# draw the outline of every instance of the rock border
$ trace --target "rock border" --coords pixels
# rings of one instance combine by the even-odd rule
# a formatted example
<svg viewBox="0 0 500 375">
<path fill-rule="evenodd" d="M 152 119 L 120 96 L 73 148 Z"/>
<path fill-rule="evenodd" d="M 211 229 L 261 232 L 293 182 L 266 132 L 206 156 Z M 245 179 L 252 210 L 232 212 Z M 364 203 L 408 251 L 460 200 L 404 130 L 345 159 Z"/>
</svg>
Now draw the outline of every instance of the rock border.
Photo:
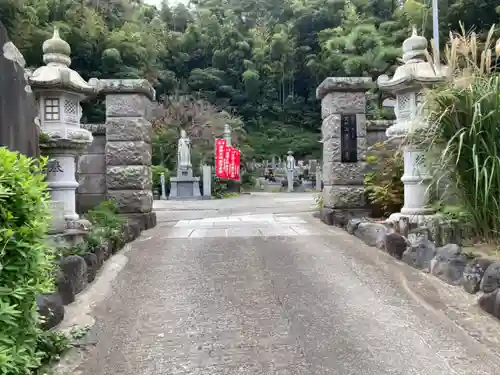
<svg viewBox="0 0 500 375">
<path fill-rule="evenodd" d="M 462 287 L 468 294 L 478 294 L 478 305 L 485 311 L 500 320 L 500 261 L 496 261 L 469 253 L 463 252 L 462 247 L 466 241 L 463 235 L 464 227 L 449 221 L 434 222 L 430 230 L 428 226 L 418 228 L 411 224 L 408 217 L 402 217 L 398 222 L 382 221 L 354 218 L 349 218 L 345 224 L 338 225 L 367 245 L 386 252 L 395 258 L 420 271 L 431 274 L 450 285 Z M 449 240 L 443 244 L 444 239 Z"/>
<path fill-rule="evenodd" d="M 153 213 L 131 218 L 123 225 L 122 234 L 123 242 L 119 246 L 115 246 L 109 241 L 105 241 L 102 245 L 90 252 L 81 255 L 72 255 L 66 256 L 61 259 L 55 272 L 56 288 L 55 292 L 43 294 L 37 297 L 37 309 L 41 319 L 41 328 L 45 330 L 49 330 L 55 327 L 62 322 L 65 316 L 65 307 L 75 301 L 78 294 L 87 288 L 95 279 L 99 271 L 107 260 L 115 253 L 121 250 L 128 243 L 133 241 L 140 236 L 142 231 L 152 228 L 156 225 L 156 215 Z"/>
</svg>

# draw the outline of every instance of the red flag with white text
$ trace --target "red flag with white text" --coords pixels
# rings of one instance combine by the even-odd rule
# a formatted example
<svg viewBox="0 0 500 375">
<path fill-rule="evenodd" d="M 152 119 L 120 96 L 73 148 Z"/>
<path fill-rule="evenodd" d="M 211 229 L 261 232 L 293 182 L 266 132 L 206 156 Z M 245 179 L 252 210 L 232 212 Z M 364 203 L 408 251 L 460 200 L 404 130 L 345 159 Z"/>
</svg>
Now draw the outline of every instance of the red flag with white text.
<svg viewBox="0 0 500 375">
<path fill-rule="evenodd" d="M 235 175 L 235 179 L 239 181 L 241 177 L 240 172 L 240 165 L 241 151 L 237 149 L 235 155 L 235 166 L 236 170 Z"/>
<path fill-rule="evenodd" d="M 216 142 L 215 156 L 215 160 L 216 176 L 222 179 L 226 179 L 227 178 L 225 158 L 226 154 L 226 147 L 227 149 L 226 141 L 223 139 L 217 139 Z"/>
</svg>

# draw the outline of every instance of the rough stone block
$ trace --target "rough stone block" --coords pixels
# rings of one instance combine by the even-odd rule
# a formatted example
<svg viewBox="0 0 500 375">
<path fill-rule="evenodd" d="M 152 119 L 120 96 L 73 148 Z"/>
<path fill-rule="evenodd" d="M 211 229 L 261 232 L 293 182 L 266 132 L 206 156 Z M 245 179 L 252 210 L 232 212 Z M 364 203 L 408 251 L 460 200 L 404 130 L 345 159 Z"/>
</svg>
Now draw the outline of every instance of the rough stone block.
<svg viewBox="0 0 500 375">
<path fill-rule="evenodd" d="M 436 248 L 433 242 L 430 241 L 425 238 L 421 238 L 416 241 L 403 253 L 402 260 L 409 265 L 415 268 L 424 270 L 429 271 L 430 264 L 436 253 Z"/>
<path fill-rule="evenodd" d="M 106 198 L 104 193 L 99 193 L 101 194 L 77 194 L 76 197 L 76 207 L 77 213 L 82 214 L 95 207 Z"/>
<path fill-rule="evenodd" d="M 323 81 L 318 87 L 316 91 L 316 97 L 321 100 L 323 98 L 329 93 L 334 92 L 365 92 L 369 90 L 375 86 L 375 84 L 370 77 L 326 77 Z"/>
<path fill-rule="evenodd" d="M 99 269 L 99 261 L 97 255 L 93 253 L 89 252 L 90 253 L 83 254 L 82 257 L 85 261 L 87 265 L 87 279 L 88 283 L 89 283 L 93 282 L 96 276 Z"/>
<path fill-rule="evenodd" d="M 85 260 L 79 256 L 74 255 L 63 258 L 60 262 L 59 265 L 61 271 L 57 279 L 58 290 L 65 305 L 73 302 L 76 295 L 82 291 L 87 286 L 87 266 Z"/>
<path fill-rule="evenodd" d="M 92 142 L 85 148 L 84 153 L 85 154 L 104 154 L 105 145 L 106 143 L 106 139 L 105 135 L 94 135 L 93 138 Z"/>
<path fill-rule="evenodd" d="M 323 180 L 326 185 L 363 185 L 364 181 L 364 174 L 366 167 L 365 162 L 351 163 L 332 162 L 328 163 L 326 168 L 324 168 L 323 176 Z"/>
<path fill-rule="evenodd" d="M 151 189 L 152 183 L 152 175 L 150 166 L 134 165 L 132 166 L 113 166 L 107 167 L 106 181 L 108 189 L 119 190 L 146 190 Z"/>
<path fill-rule="evenodd" d="M 108 190 L 107 195 L 108 199 L 112 199 L 116 202 L 119 213 L 144 213 L 151 212 L 152 208 L 153 200 L 152 190 Z"/>
<path fill-rule="evenodd" d="M 76 191 L 80 194 L 105 194 L 106 190 L 106 174 L 79 174 L 78 179 L 79 186 Z"/>
<path fill-rule="evenodd" d="M 104 151 L 104 146 L 102 154 L 85 154 L 81 155 L 78 159 L 77 168 L 77 173 L 103 174 L 106 170 L 105 158 Z"/>
<path fill-rule="evenodd" d="M 41 323 L 40 325 L 43 330 L 48 330 L 54 327 L 60 323 L 64 318 L 65 311 L 62 299 L 58 292 L 53 293 L 40 295 L 36 297 L 37 311 L 41 318 Z"/>
<path fill-rule="evenodd" d="M 152 152 L 151 147 L 148 143 L 141 141 L 127 141 L 123 142 L 108 142 L 106 145 L 106 166 L 133 165 L 151 165 Z"/>
<path fill-rule="evenodd" d="M 329 225 L 333 225 L 341 227 L 346 227 L 350 221 L 354 218 L 362 218 L 368 216 L 369 212 L 365 209 L 354 208 L 350 209 L 341 209 L 323 208 L 320 212 L 320 218 L 325 224 Z"/>
<path fill-rule="evenodd" d="M 363 186 L 342 186 L 338 185 L 330 186 L 325 185 L 323 190 L 324 204 L 325 208 L 347 209 L 352 208 L 365 208 L 366 204 L 365 194 Z"/>
<path fill-rule="evenodd" d="M 150 100 L 145 96 L 141 94 L 117 94 L 110 94 L 106 95 L 106 116 L 108 119 L 112 117 L 142 117 L 147 118 L 150 110 Z"/>
<path fill-rule="evenodd" d="M 337 138 L 341 136 L 341 114 L 332 114 L 324 119 L 321 127 L 323 139 L 327 139 L 333 137 L 337 137 Z M 357 137 L 366 137 L 367 133 L 366 128 L 366 114 L 356 114 L 357 133 Z"/>
<path fill-rule="evenodd" d="M 468 293 L 473 294 L 477 293 L 480 289 L 480 285 L 485 273 L 488 268 L 493 262 L 492 260 L 481 258 L 477 258 L 470 261 L 466 266 L 464 270 L 462 278 L 461 283 L 463 287 Z"/>
<path fill-rule="evenodd" d="M 483 310 L 499 319 L 500 319 L 500 289 L 497 289 L 492 292 L 483 295 L 479 298 L 478 303 Z"/>
<path fill-rule="evenodd" d="M 323 162 L 341 162 L 342 158 L 341 157 L 341 138 L 332 138 L 323 141 Z M 366 138 L 357 138 L 357 155 L 358 161 L 363 161 L 366 155 L 368 146 L 367 145 Z"/>
<path fill-rule="evenodd" d="M 105 136 L 106 132 L 106 124 L 100 123 L 102 124 L 96 123 L 89 124 L 87 123 L 83 123 L 85 124 L 80 124 L 80 127 L 91 132 L 94 138 L 98 137 Z"/>
<path fill-rule="evenodd" d="M 480 284 L 480 290 L 485 293 L 490 293 L 497 289 L 500 289 L 500 262 L 495 262 L 488 266 L 484 274 Z"/>
<path fill-rule="evenodd" d="M 322 120 L 333 114 L 338 114 L 343 113 L 350 114 L 365 113 L 366 101 L 366 96 L 364 92 L 331 92 L 324 97 L 321 101 L 321 110 Z"/>
<path fill-rule="evenodd" d="M 147 79 L 102 79 L 97 81 L 98 86 L 100 90 L 100 93 L 108 95 L 111 94 L 141 94 L 147 97 L 151 101 L 155 99 L 156 94 L 154 89 Z"/>
<path fill-rule="evenodd" d="M 461 252 L 461 248 L 455 244 L 449 244 L 436 249 L 436 255 L 430 263 L 430 273 L 444 281 L 452 285 L 460 285 L 464 270 L 468 260 L 466 256 Z"/>
<path fill-rule="evenodd" d="M 152 124 L 144 118 L 114 118 L 112 117 L 107 119 L 107 131 L 106 136 L 108 141 L 143 141 L 149 143 L 151 142 L 152 130 Z"/>
<path fill-rule="evenodd" d="M 354 231 L 354 236 L 360 239 L 369 246 L 377 247 L 381 246 L 379 244 L 384 242 L 384 239 L 387 232 L 387 227 L 382 224 L 374 222 L 361 222 Z"/>
</svg>

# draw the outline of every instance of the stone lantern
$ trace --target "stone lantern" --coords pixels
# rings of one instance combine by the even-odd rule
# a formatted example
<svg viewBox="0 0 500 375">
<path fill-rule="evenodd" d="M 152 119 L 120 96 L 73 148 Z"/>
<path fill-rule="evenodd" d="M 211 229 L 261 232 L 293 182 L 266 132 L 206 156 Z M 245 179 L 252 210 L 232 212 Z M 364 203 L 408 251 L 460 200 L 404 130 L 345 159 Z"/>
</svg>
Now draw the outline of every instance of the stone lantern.
<svg viewBox="0 0 500 375">
<path fill-rule="evenodd" d="M 80 127 L 80 119 L 82 115 L 81 101 L 86 98 L 97 94 L 97 87 L 88 84 L 76 71 L 70 69 L 71 59 L 71 49 L 68 43 L 60 38 L 59 33 L 56 27 L 52 38 L 43 42 L 43 60 L 46 65 L 35 70 L 29 78 L 29 82 L 36 97 L 39 109 L 39 118 L 41 130 L 40 141 L 40 147 L 43 153 L 49 157 L 49 161 L 47 169 L 47 180 L 52 201 L 63 202 L 65 221 L 71 221 L 78 220 L 79 216 L 76 212 L 75 191 L 78 186 L 75 176 L 76 158 L 92 140 L 92 133 Z"/>
<path fill-rule="evenodd" d="M 380 89 L 393 93 L 396 97 L 395 113 L 397 118 L 395 124 L 387 129 L 386 134 L 390 140 L 403 140 L 407 135 L 412 134 L 416 135 L 427 127 L 428 123 L 422 113 L 421 108 L 423 96 L 423 90 L 442 81 L 446 77 L 442 74 L 445 68 L 435 67 L 432 62 L 427 61 L 426 54 L 428 43 L 426 38 L 418 35 L 414 26 L 412 35 L 403 42 L 403 64 L 396 69 L 394 76 L 390 78 L 386 75 L 379 76 L 377 83 Z M 400 213 L 391 215 L 390 220 L 397 220 L 402 216 L 408 217 L 410 222 L 416 223 L 421 222 L 434 213 L 432 209 L 427 207 L 428 199 L 428 188 L 432 177 L 427 168 L 422 162 L 426 144 L 410 144 L 403 146 L 404 158 L 404 173 L 401 179 L 404 185 L 404 204 Z"/>
</svg>

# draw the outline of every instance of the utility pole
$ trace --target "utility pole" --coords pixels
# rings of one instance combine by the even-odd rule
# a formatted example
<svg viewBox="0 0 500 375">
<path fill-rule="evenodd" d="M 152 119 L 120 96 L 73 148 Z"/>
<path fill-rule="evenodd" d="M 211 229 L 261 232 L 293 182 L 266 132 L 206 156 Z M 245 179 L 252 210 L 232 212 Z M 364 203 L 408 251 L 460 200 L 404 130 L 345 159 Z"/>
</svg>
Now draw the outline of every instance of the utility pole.
<svg viewBox="0 0 500 375">
<path fill-rule="evenodd" d="M 440 67 L 440 52 L 439 47 L 440 49 L 439 38 L 439 17 L 438 0 L 432 0 L 432 9 L 433 27 L 433 31 L 434 49 L 433 53 L 434 59 L 434 64 L 439 71 Z"/>
</svg>

